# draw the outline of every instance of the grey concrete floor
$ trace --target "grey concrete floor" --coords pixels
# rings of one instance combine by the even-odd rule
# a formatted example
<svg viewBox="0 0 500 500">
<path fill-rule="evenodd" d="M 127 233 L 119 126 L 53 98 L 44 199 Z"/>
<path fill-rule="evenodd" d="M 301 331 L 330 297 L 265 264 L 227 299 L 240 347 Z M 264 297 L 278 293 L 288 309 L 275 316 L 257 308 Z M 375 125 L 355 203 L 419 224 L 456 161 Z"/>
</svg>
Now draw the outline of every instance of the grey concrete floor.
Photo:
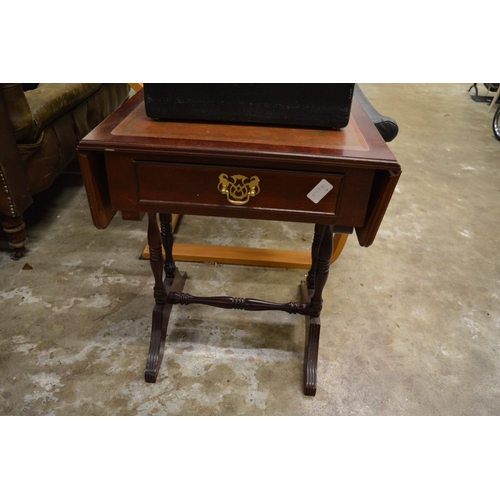
<svg viewBox="0 0 500 500">
<path fill-rule="evenodd" d="M 0 415 L 498 415 L 500 411 L 500 293 L 499 286 L 500 142 L 493 137 L 487 105 L 472 101 L 466 84 L 361 84 L 361 88 L 381 113 L 394 117 L 400 126 L 400 134 L 390 145 L 404 172 L 373 247 L 361 248 L 354 237 L 350 237 L 340 258 L 333 264 L 326 288 L 319 359 L 318 390 L 314 398 L 302 395 L 304 319 L 284 313 L 253 313 L 195 306 L 174 308 L 164 361 L 156 384 L 145 384 L 143 374 L 149 343 L 153 282 L 148 262 L 138 258 L 145 243 L 146 222 L 125 222 L 117 217 L 105 232 L 93 228 L 81 179 L 78 173 L 62 174 L 50 190 L 38 196 L 26 216 L 31 242 L 23 260 L 13 261 L 3 238 L 0 242 Z M 226 294 L 287 302 L 299 299 L 298 285 L 306 271 L 208 264 L 178 263 L 189 275 L 185 291 L 194 294 Z M 178 228 L 177 241 L 309 249 L 312 228 L 307 225 L 185 217 Z"/>
</svg>

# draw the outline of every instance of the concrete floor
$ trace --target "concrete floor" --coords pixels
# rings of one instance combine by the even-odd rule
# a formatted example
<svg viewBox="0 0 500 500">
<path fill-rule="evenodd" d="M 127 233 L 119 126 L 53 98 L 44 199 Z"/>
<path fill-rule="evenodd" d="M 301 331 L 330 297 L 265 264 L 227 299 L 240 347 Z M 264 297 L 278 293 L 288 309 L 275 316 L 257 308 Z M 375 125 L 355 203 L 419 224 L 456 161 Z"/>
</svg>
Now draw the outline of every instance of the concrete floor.
<svg viewBox="0 0 500 500">
<path fill-rule="evenodd" d="M 500 411 L 500 296 L 499 283 L 500 143 L 493 137 L 487 105 L 472 101 L 466 84 L 366 84 L 360 86 L 379 111 L 396 119 L 401 133 L 390 145 L 404 172 L 373 247 L 361 248 L 352 236 L 339 259 L 333 264 L 325 292 L 317 394 L 313 399 L 302 394 L 304 319 L 284 313 L 252 313 L 195 306 L 173 309 L 172 328 L 157 384 L 145 384 L 143 375 L 149 344 L 153 282 L 148 262 L 138 258 L 145 243 L 146 220 L 136 223 L 115 219 L 106 231 L 97 231 L 92 224 L 80 175 L 62 174 L 50 190 L 37 197 L 26 218 L 31 242 L 23 260 L 13 261 L 2 235 L 0 255 L 0 415 L 498 415 Z M 179 263 L 189 276 L 185 291 L 194 294 L 227 294 L 288 302 L 299 298 L 298 285 L 306 271 L 207 264 Z M 313 227 L 301 224 L 231 221 L 185 217 L 178 228 L 177 241 L 196 242 L 201 236 L 209 243 L 308 249 Z"/>
</svg>

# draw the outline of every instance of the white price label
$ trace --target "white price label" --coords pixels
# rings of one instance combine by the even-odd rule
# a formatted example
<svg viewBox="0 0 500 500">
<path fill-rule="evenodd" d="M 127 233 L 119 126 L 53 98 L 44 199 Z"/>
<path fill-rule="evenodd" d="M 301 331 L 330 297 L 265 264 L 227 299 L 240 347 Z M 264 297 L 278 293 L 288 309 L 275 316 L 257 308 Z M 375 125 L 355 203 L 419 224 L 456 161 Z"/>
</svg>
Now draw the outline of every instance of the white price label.
<svg viewBox="0 0 500 500">
<path fill-rule="evenodd" d="M 325 179 L 323 179 L 308 193 L 307 197 L 316 204 L 320 201 L 333 189 L 333 185 Z"/>
</svg>

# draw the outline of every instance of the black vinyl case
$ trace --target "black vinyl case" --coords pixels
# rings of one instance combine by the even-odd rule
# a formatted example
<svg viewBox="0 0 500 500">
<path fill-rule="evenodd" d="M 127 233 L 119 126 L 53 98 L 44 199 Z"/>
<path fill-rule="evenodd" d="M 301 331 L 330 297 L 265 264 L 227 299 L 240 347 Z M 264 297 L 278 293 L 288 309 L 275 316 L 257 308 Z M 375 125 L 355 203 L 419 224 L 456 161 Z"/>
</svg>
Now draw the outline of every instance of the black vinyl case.
<svg viewBox="0 0 500 500">
<path fill-rule="evenodd" d="M 303 84 L 249 84 L 198 84 L 144 83 L 145 108 L 147 116 L 154 119 L 173 121 L 215 122 L 327 128 L 340 129 L 348 125 L 354 88 L 354 84 L 325 83 Z"/>
</svg>

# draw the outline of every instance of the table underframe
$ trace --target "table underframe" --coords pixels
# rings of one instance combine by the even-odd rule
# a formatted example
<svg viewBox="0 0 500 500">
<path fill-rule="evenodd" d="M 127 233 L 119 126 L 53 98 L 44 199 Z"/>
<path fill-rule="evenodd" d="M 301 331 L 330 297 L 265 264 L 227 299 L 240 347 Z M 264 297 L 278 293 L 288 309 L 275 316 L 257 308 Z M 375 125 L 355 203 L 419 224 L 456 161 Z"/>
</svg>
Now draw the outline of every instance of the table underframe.
<svg viewBox="0 0 500 500">
<path fill-rule="evenodd" d="M 292 269 L 311 269 L 311 252 L 265 248 L 258 248 L 182 243 L 173 242 L 173 257 L 175 261 L 226 264 Z M 335 233 L 333 237 L 333 251 L 330 264 L 336 261 L 342 252 L 347 241 L 348 233 Z M 177 214 L 172 214 L 172 226 L 174 233 L 181 216 Z M 141 255 L 143 259 L 150 260 L 149 244 L 146 244 Z M 166 258 L 165 251 L 162 258 Z"/>
<path fill-rule="evenodd" d="M 155 305 L 153 311 L 150 347 L 145 372 L 145 380 L 152 383 L 156 382 L 163 357 L 169 320 L 173 304 L 183 305 L 198 304 L 227 309 L 237 309 L 251 311 L 262 311 L 266 310 L 281 311 L 305 316 L 304 391 L 305 395 L 312 396 L 316 395 L 317 379 L 317 370 L 321 322 L 320 315 L 323 303 L 322 294 L 327 281 L 333 252 L 333 227 L 329 225 L 315 224 L 311 253 L 311 265 L 305 281 L 301 282 L 301 302 L 277 303 L 251 298 L 239 298 L 226 296 L 210 297 L 197 297 L 182 292 L 188 275 L 177 268 L 173 253 L 172 215 L 168 214 L 159 214 L 160 225 L 156 213 L 148 213 L 148 242 L 151 268 L 155 280 L 154 289 Z"/>
</svg>

